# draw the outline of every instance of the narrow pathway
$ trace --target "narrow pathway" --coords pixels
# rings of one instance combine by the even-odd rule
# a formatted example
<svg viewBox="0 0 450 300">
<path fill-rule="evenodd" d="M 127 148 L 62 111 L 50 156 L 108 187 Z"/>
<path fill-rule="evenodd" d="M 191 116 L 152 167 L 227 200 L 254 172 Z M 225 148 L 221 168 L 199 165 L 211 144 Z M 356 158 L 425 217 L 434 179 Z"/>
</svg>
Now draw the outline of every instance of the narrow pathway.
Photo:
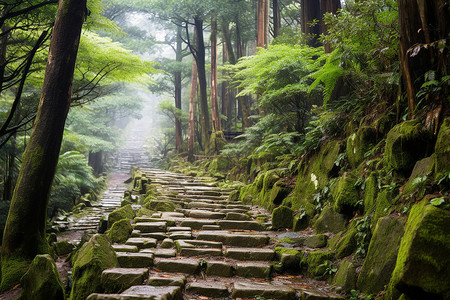
<svg viewBox="0 0 450 300">
<path fill-rule="evenodd" d="M 279 239 L 279 233 L 268 230 L 270 224 L 257 221 L 271 217 L 264 210 L 237 202 L 228 201 L 229 190 L 224 190 L 200 179 L 155 169 L 145 169 L 146 174 L 158 188 L 162 195 L 153 204 L 170 201 L 178 207 L 175 212 L 158 212 L 148 216 L 136 217 L 133 221 L 134 231 L 125 244 L 113 244 L 121 268 L 106 269 L 101 276 L 107 294 L 91 294 L 87 299 L 211 299 L 342 299 L 335 295 L 325 283 L 304 278 L 300 275 L 274 274 L 273 263 L 278 260 L 275 251 L 275 240 Z"/>
</svg>

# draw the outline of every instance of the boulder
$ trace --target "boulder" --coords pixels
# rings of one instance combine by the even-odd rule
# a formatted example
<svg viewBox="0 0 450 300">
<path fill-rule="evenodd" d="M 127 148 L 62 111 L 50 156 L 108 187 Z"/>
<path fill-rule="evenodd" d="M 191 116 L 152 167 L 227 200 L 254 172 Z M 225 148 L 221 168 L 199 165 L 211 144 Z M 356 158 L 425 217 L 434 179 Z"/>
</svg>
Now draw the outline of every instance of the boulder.
<svg viewBox="0 0 450 300">
<path fill-rule="evenodd" d="M 334 211 L 331 206 L 326 206 L 318 218 L 313 227 L 317 233 L 326 233 L 324 232 L 338 233 L 346 229 L 347 221 L 343 215 Z"/>
<path fill-rule="evenodd" d="M 273 210 L 272 217 L 272 228 L 275 229 L 285 228 L 290 229 L 293 227 L 293 219 L 294 213 L 292 209 L 288 207 L 284 206 L 279 206 Z"/>
<path fill-rule="evenodd" d="M 339 265 L 338 270 L 333 281 L 333 284 L 340 287 L 345 292 L 350 292 L 350 291 L 355 289 L 356 285 L 356 265 L 350 261 L 348 260 L 343 260 Z"/>
<path fill-rule="evenodd" d="M 426 185 L 429 184 L 432 179 L 432 174 L 435 168 L 435 155 L 430 156 L 421 160 L 417 161 L 413 169 L 412 173 L 407 182 L 404 186 L 402 192 L 402 199 L 413 200 L 413 201 L 422 199 L 426 190 Z"/>
<path fill-rule="evenodd" d="M 402 238 L 398 255 L 390 286 L 399 290 L 412 299 L 446 299 L 450 294 L 450 225 L 450 215 L 447 211 L 428 204 L 429 200 L 426 198 L 419 203 L 414 205 L 410 212 L 406 226 L 405 234 Z"/>
<path fill-rule="evenodd" d="M 44 255 L 37 255 L 33 260 L 28 270 L 22 278 L 22 284 L 23 286 L 22 293 L 19 299 L 28 300 L 26 299 L 41 300 L 45 300 L 49 299 L 62 300 L 66 299 L 64 289 L 57 269 L 54 261 L 49 254 Z"/>
<path fill-rule="evenodd" d="M 109 228 L 116 222 L 122 219 L 127 219 L 132 220 L 135 216 L 135 214 L 131 206 L 132 205 L 126 205 L 110 213 L 108 217 L 108 228 Z"/>
<path fill-rule="evenodd" d="M 308 253 L 304 252 L 300 262 L 300 267 L 312 276 L 315 277 L 319 277 L 319 278 L 324 276 L 327 270 L 327 265 L 331 265 L 331 262 L 334 258 L 334 251 L 312 251 Z"/>
<path fill-rule="evenodd" d="M 435 167 L 435 173 L 438 180 L 444 176 L 449 174 L 450 170 L 450 117 L 447 117 L 443 122 L 440 128 L 436 142 L 435 147 L 435 155 L 436 153 L 435 160 L 436 160 Z"/>
<path fill-rule="evenodd" d="M 321 248 L 326 246 L 328 237 L 326 235 L 322 234 L 317 234 L 307 238 L 304 242 L 304 245 L 310 248 Z"/>
<path fill-rule="evenodd" d="M 368 126 L 361 126 L 357 132 L 353 134 L 347 139 L 346 152 L 347 157 L 351 167 L 356 169 L 360 163 L 364 160 L 364 156 L 366 152 L 373 148 L 376 143 L 377 132 L 375 128 Z"/>
<path fill-rule="evenodd" d="M 75 255 L 73 259 L 73 282 L 70 300 L 85 300 L 89 294 L 96 292 L 101 292 L 102 290 L 101 275 L 104 270 L 109 268 L 120 267 L 115 253 L 107 237 L 96 233 L 89 241 L 85 243 Z"/>
<path fill-rule="evenodd" d="M 148 210 L 158 211 L 171 212 L 175 211 L 175 205 L 173 202 L 165 200 L 151 200 L 145 204 L 145 208 L 150 209 Z"/>
<path fill-rule="evenodd" d="M 126 242 L 131 235 L 133 228 L 130 222 L 130 220 L 126 219 L 121 219 L 113 224 L 107 234 L 107 235 L 111 241 L 111 242 L 116 243 L 122 244 Z"/>
<path fill-rule="evenodd" d="M 423 125 L 416 120 L 410 120 L 396 125 L 388 132 L 386 140 L 385 150 L 385 154 L 384 158 L 389 168 L 407 173 L 411 171 L 416 161 L 424 157 L 427 147 L 431 139 L 430 133 L 425 130 Z"/>
<path fill-rule="evenodd" d="M 57 242 L 53 245 L 53 248 L 57 256 L 62 256 L 71 253 L 75 248 L 76 247 L 67 240 L 62 240 Z"/>
<path fill-rule="evenodd" d="M 275 204 L 273 205 L 278 205 L 282 204 L 284 199 L 292 192 L 292 188 L 287 185 L 286 184 L 283 180 L 278 180 L 273 186 L 270 193 L 270 203 Z"/>
<path fill-rule="evenodd" d="M 405 220 L 406 219 L 393 215 L 379 219 L 377 223 L 371 240 L 369 245 L 368 252 L 357 281 L 358 287 L 363 293 L 370 294 L 377 293 L 384 290 L 385 285 L 389 283 L 392 272 L 394 269 L 401 238 L 403 236 Z"/>
<path fill-rule="evenodd" d="M 334 205 L 334 209 L 336 212 L 351 216 L 356 209 L 356 204 L 359 199 L 359 192 L 355 185 L 357 178 L 350 173 L 345 173 L 339 180 L 337 187 L 333 192 Z"/>
</svg>

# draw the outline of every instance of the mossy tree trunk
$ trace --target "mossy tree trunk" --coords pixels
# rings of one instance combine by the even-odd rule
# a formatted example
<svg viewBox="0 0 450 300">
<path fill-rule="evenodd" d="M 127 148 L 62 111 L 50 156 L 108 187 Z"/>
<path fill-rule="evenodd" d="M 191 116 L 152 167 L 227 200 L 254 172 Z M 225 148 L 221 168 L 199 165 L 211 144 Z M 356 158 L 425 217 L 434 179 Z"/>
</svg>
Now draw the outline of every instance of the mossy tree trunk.
<svg viewBox="0 0 450 300">
<path fill-rule="evenodd" d="M 182 88 L 182 76 L 181 71 L 177 70 L 174 74 L 175 100 L 175 107 L 181 110 Z M 177 26 L 176 49 L 176 61 L 181 63 L 183 58 L 182 47 L 182 37 L 181 39 L 182 30 L 181 26 Z M 182 129 L 181 120 L 175 117 L 175 127 L 176 145 L 176 149 L 178 152 L 181 150 L 182 138 Z"/>
<path fill-rule="evenodd" d="M 417 93 L 426 81 L 436 80 L 438 82 L 448 74 L 449 63 L 448 54 L 450 26 L 450 11 L 447 0 L 422 0 L 420 1 L 398 0 L 399 16 L 400 42 L 400 59 L 402 75 L 403 89 L 407 91 L 408 107 L 408 114 L 411 119 L 413 117 L 417 101 Z M 448 84 L 444 83 L 440 92 L 436 93 L 433 97 L 425 97 L 428 102 L 433 101 L 439 105 L 448 103 Z M 430 74 L 429 78 L 425 78 L 425 74 L 430 71 L 433 75 Z"/>
<path fill-rule="evenodd" d="M 71 100 L 71 86 L 82 26 L 86 10 L 86 0 L 63 0 L 60 1 L 52 36 L 43 87 L 35 123 L 27 146 L 23 156 L 22 165 L 14 192 L 11 205 L 4 232 L 2 247 L 2 280 L 1 289 L 4 290 L 14 285 L 23 273 L 23 269 L 18 269 L 12 261 L 30 261 L 38 254 L 48 252 L 48 244 L 46 240 L 46 214 L 50 191 L 57 164 L 65 123 Z"/>
<path fill-rule="evenodd" d="M 211 107 L 212 119 L 213 131 L 220 131 L 220 122 L 218 110 L 218 102 L 217 98 L 218 92 L 218 85 L 217 62 L 217 22 L 214 16 L 211 20 L 211 68 Z"/>
</svg>

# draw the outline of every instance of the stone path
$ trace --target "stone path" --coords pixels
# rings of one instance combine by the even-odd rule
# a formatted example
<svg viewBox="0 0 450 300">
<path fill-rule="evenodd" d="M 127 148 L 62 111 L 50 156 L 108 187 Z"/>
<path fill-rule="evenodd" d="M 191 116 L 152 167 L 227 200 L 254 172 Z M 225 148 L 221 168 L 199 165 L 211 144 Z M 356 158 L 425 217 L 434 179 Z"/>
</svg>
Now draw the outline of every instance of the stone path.
<svg viewBox="0 0 450 300">
<path fill-rule="evenodd" d="M 124 245 L 114 244 L 120 267 L 103 271 L 102 279 L 106 294 L 91 294 L 87 299 L 208 299 L 338 299 L 323 282 L 312 281 L 299 275 L 278 275 L 274 273 L 272 265 L 277 260 L 273 245 L 278 233 L 269 230 L 270 224 L 254 221 L 259 217 L 271 218 L 264 210 L 228 200 L 229 190 L 223 190 L 201 179 L 154 169 L 145 168 L 143 170 L 162 194 L 157 201 L 172 201 L 177 207 L 176 212 L 158 212 L 148 216 L 137 217 L 133 220 L 134 232 Z"/>
</svg>

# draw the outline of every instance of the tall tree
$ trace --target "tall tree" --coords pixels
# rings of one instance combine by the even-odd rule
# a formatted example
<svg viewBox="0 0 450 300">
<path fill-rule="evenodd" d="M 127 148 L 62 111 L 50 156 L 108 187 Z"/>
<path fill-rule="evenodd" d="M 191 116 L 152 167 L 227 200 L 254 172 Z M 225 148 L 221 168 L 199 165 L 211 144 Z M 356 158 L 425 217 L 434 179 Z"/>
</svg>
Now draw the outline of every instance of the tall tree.
<svg viewBox="0 0 450 300">
<path fill-rule="evenodd" d="M 189 106 L 188 141 L 188 160 L 193 163 L 194 159 L 194 148 L 195 128 L 195 122 L 194 118 L 195 114 L 195 99 L 197 88 L 197 68 L 195 60 L 192 60 L 192 67 L 191 84 L 190 97 Z"/>
<path fill-rule="evenodd" d="M 417 103 L 417 93 L 426 81 L 430 81 L 439 82 L 444 76 L 448 75 L 449 65 L 448 52 L 448 48 L 450 28 L 450 12 L 448 6 L 448 1 L 442 0 L 433 0 L 415 1 L 399 0 L 398 2 L 400 29 L 400 61 L 402 74 L 403 86 L 407 93 L 408 105 L 408 115 L 412 119 Z M 448 105 L 448 83 L 444 83 L 443 88 L 437 93 L 428 97 L 427 101 Z"/>
<path fill-rule="evenodd" d="M 257 5 L 257 47 L 264 47 L 268 44 L 268 40 L 269 16 L 269 0 L 258 0 Z"/>
<path fill-rule="evenodd" d="M 319 1 L 315 0 L 301 0 L 301 29 L 302 33 L 308 35 L 308 45 L 315 47 L 321 45 L 318 39 L 321 33 L 320 22 L 322 18 Z"/>
<path fill-rule="evenodd" d="M 26 270 L 26 266 L 38 253 L 48 253 L 48 244 L 46 238 L 46 215 L 51 185 L 55 172 L 63 134 L 66 117 L 70 106 L 72 81 L 82 26 L 86 11 L 86 0 L 61 0 L 59 5 L 50 46 L 45 78 L 36 119 L 30 139 L 23 157 L 22 166 L 14 193 L 7 221 L 3 238 L 1 258 L 2 275 L 1 290 L 7 289 L 18 283 L 20 278 Z"/>
<path fill-rule="evenodd" d="M 213 131 L 220 131 L 220 126 L 218 108 L 218 103 L 217 99 L 218 95 L 218 85 L 217 62 L 217 20 L 213 17 L 211 21 L 211 80 L 211 105 L 212 115 Z"/>
</svg>

